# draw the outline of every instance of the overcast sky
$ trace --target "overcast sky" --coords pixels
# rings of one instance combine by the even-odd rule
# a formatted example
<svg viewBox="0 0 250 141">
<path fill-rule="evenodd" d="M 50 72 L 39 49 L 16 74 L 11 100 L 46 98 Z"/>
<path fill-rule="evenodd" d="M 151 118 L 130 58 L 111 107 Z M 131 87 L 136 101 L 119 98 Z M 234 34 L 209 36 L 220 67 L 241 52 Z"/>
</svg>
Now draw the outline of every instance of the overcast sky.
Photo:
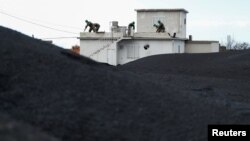
<svg viewBox="0 0 250 141">
<path fill-rule="evenodd" d="M 127 26 L 132 21 L 136 21 L 136 13 L 133 9 L 150 8 L 154 9 L 157 8 L 183 8 L 189 11 L 187 18 L 187 35 L 193 35 L 193 39 L 198 40 L 211 40 L 226 41 L 226 36 L 229 34 L 234 36 L 235 40 L 250 42 L 250 0 L 125 0 L 98 0 L 72 0 L 68 1 L 58 0 L 0 0 L 0 25 L 14 29 L 30 36 L 34 35 L 37 38 L 45 39 L 46 38 L 69 37 L 79 37 L 79 32 L 83 31 L 85 24 L 85 18 L 91 21 L 100 23 L 101 26 L 100 31 L 109 31 L 109 23 L 114 20 L 119 21 L 119 25 Z M 72 45 L 79 44 L 79 40 L 72 38 L 65 38 L 61 39 L 54 39 L 53 42 L 58 45 L 65 48 L 71 48 Z"/>
</svg>

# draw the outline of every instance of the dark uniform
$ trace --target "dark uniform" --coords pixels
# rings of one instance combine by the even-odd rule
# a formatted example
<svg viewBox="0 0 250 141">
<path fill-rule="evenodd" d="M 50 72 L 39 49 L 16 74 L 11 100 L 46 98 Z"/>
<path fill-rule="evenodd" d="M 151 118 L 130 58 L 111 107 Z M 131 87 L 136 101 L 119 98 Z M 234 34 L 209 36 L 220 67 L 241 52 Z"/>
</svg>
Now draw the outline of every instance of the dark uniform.
<svg viewBox="0 0 250 141">
<path fill-rule="evenodd" d="M 154 24 L 154 25 L 157 29 L 156 32 L 158 33 L 163 32 L 161 33 L 165 32 L 165 27 L 163 23 L 159 20 L 158 23 L 159 25 Z"/>
<path fill-rule="evenodd" d="M 97 23 L 93 23 L 94 27 L 95 27 L 93 31 L 95 32 L 99 32 L 98 31 L 100 27 L 101 26 Z"/>
<path fill-rule="evenodd" d="M 89 31 L 90 33 L 93 29 L 93 32 L 98 32 L 98 31 L 100 27 L 101 26 L 97 23 L 93 23 L 87 20 L 85 20 L 86 24 L 84 31 L 88 28 L 86 27 L 89 27 Z"/>
<path fill-rule="evenodd" d="M 129 24 L 128 27 L 129 28 L 133 28 L 134 31 L 135 29 L 135 22 L 133 22 Z"/>
<path fill-rule="evenodd" d="M 128 35 L 132 34 L 131 33 L 131 29 L 135 30 L 135 22 L 133 22 L 129 24 L 128 27 Z"/>
</svg>

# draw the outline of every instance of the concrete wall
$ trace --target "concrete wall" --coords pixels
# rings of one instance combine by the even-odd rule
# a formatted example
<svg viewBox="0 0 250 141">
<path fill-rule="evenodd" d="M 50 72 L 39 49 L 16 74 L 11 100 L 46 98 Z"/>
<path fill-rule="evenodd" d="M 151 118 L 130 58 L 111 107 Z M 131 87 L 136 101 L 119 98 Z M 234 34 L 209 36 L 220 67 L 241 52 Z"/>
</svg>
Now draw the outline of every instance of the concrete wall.
<svg viewBox="0 0 250 141">
<path fill-rule="evenodd" d="M 113 43 L 112 45 L 111 43 L 111 46 L 107 48 L 107 62 L 108 64 L 116 66 L 117 64 L 117 60 L 118 62 L 117 57 L 117 43 Z"/>
<path fill-rule="evenodd" d="M 180 30 L 178 35 L 177 33 L 177 37 L 187 38 L 186 37 L 186 32 L 187 18 L 187 14 L 183 12 L 180 12 Z"/>
<path fill-rule="evenodd" d="M 120 32 L 100 32 L 96 33 L 92 32 L 91 33 L 87 32 L 81 32 L 80 34 L 80 38 L 96 38 L 100 39 L 101 38 L 105 39 L 106 37 L 106 39 L 109 38 L 119 38 L 124 36 L 124 33 Z"/>
<path fill-rule="evenodd" d="M 81 40 L 80 43 L 80 54 L 90 58 L 99 62 L 107 63 L 112 65 L 123 64 L 145 57 L 153 55 L 163 54 L 178 53 L 184 53 L 184 45 L 185 45 L 184 41 L 176 40 L 168 40 L 156 39 L 152 40 L 144 39 L 126 39 L 118 42 L 113 42 L 112 44 L 111 40 Z M 93 53 L 97 51 L 97 50 L 101 50 L 100 52 L 93 54 Z M 149 48 L 145 50 L 145 48 L 148 44 Z M 101 49 L 105 46 L 107 46 L 103 49 Z"/>
<path fill-rule="evenodd" d="M 89 57 L 95 60 L 99 60 L 97 61 L 107 63 L 107 48 L 104 49 L 98 53 L 94 54 L 93 53 L 97 51 L 98 50 L 99 50 L 105 46 L 109 46 L 113 43 L 112 42 L 111 40 L 80 40 L 80 54 L 84 56 Z"/>
<path fill-rule="evenodd" d="M 159 20 L 161 20 L 165 26 L 166 30 L 167 33 L 168 31 L 171 35 L 175 32 L 177 33 L 177 37 L 184 38 L 186 37 L 186 25 L 184 22 L 186 18 L 186 13 L 181 11 L 173 12 L 141 12 L 137 11 L 137 32 L 156 32 L 156 28 L 153 25 Z"/>
<path fill-rule="evenodd" d="M 156 39 L 159 38 L 157 39 L 161 38 L 160 39 L 164 38 L 167 39 L 172 38 L 167 34 L 169 33 L 163 33 L 149 32 L 137 32 L 133 34 L 133 37 L 137 38 L 135 37 L 142 38 L 149 38 L 153 39 L 152 38 Z"/>
<path fill-rule="evenodd" d="M 185 53 L 208 53 L 219 52 L 219 43 L 217 42 L 210 42 L 208 41 L 204 42 L 196 41 L 192 41 L 190 42 L 186 42 L 185 51 Z"/>
<path fill-rule="evenodd" d="M 176 48 L 178 45 L 180 48 L 180 53 L 184 53 L 184 41 L 163 40 L 144 40 L 140 39 L 142 40 L 124 40 L 118 43 L 117 48 L 118 52 L 117 53 L 117 64 L 124 64 L 138 59 L 141 58 L 153 55 L 163 54 L 178 53 L 177 49 Z M 146 49 L 143 47 L 147 45 L 149 45 L 149 47 L 150 48 Z"/>
<path fill-rule="evenodd" d="M 185 51 L 185 41 L 181 41 L 175 40 L 173 42 L 173 50 L 172 48 L 173 53 L 184 53 Z"/>
</svg>

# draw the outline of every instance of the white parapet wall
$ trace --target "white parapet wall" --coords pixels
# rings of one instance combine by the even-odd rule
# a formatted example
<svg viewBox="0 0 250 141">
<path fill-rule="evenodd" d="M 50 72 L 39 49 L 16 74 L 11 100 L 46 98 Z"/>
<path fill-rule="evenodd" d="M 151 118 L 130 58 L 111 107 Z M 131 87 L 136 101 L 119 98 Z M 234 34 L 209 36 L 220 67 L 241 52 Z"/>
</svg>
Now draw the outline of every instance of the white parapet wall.
<svg viewBox="0 0 250 141">
<path fill-rule="evenodd" d="M 160 39 L 164 38 L 168 39 L 171 38 L 168 33 L 163 33 L 149 32 L 137 32 L 133 34 L 133 37 L 138 38 L 154 38 L 155 39 L 160 38 Z"/>
<path fill-rule="evenodd" d="M 111 65 L 117 65 L 116 42 L 124 36 L 124 34 L 122 33 L 110 33 L 112 32 L 106 33 L 103 32 L 99 33 L 95 33 L 81 32 L 80 35 L 79 40 L 80 38 L 80 54 L 84 56 L 88 57 L 96 61 L 104 63 L 107 63 Z"/>
<path fill-rule="evenodd" d="M 115 38 L 119 38 L 124 36 L 124 33 L 120 32 L 103 32 L 93 33 L 85 32 L 81 32 L 80 35 L 80 39 L 106 39 Z"/>
<path fill-rule="evenodd" d="M 185 53 L 212 53 L 219 52 L 219 42 L 217 41 L 186 41 L 185 48 Z"/>
<path fill-rule="evenodd" d="M 99 39 L 101 40 L 81 40 L 80 43 L 81 47 L 80 45 L 80 54 L 86 56 L 86 57 L 90 57 L 94 55 L 93 54 L 97 51 L 101 49 L 105 46 L 107 46 L 111 44 L 112 44 L 112 40 L 103 40 Z"/>
</svg>

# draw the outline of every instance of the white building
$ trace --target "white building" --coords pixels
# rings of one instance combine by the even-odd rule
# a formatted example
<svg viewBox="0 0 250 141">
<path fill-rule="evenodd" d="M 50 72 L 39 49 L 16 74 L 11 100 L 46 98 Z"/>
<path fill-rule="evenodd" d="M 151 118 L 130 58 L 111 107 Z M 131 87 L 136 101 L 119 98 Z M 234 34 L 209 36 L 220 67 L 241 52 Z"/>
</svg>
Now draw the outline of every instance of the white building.
<svg viewBox="0 0 250 141">
<path fill-rule="evenodd" d="M 187 20 L 186 16 L 188 12 L 184 9 L 137 9 L 137 32 L 133 32 L 128 36 L 126 26 L 118 26 L 118 22 L 112 22 L 111 32 L 105 33 L 106 32 L 92 33 L 84 32 L 80 33 L 80 54 L 91 58 L 96 61 L 101 62 L 107 63 L 113 65 L 124 64 L 135 60 L 143 57 L 160 54 L 181 53 L 202 53 L 219 52 L 219 41 L 192 41 L 191 37 L 190 35 L 190 39 L 186 39 L 186 26 Z M 159 19 L 165 26 L 166 30 L 166 33 L 156 33 L 156 29 L 153 25 L 157 23 Z M 176 37 L 172 36 L 176 33 Z"/>
</svg>

